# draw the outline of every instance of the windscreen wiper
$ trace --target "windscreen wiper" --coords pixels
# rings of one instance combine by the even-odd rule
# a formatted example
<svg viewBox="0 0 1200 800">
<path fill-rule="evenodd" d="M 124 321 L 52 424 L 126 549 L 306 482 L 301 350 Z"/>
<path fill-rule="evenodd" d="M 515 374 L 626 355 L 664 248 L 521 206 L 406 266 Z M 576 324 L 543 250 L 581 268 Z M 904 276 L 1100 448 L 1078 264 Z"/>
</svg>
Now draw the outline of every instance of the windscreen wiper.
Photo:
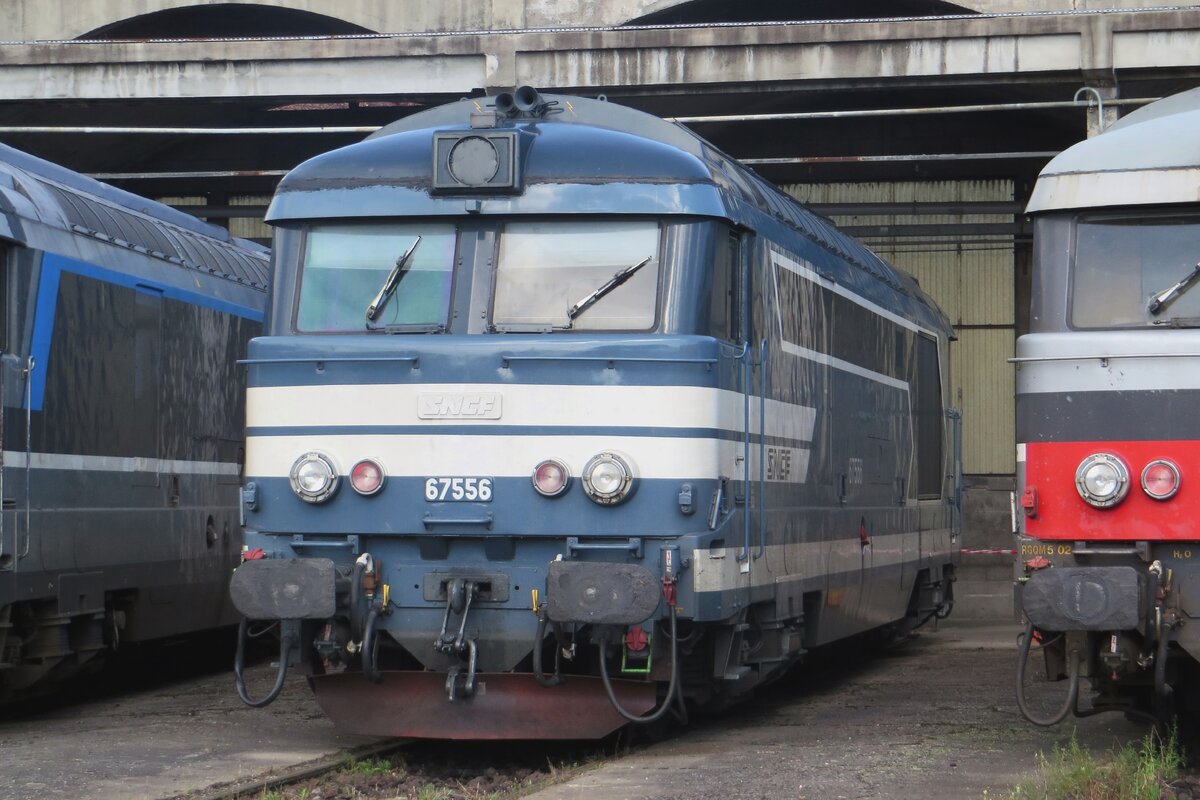
<svg viewBox="0 0 1200 800">
<path fill-rule="evenodd" d="M 368 322 L 374 322 L 385 305 L 394 293 L 400 281 L 407 272 L 410 260 L 421 240 L 418 235 L 413 243 L 397 260 L 379 291 L 366 310 L 365 315 Z"/>
<path fill-rule="evenodd" d="M 573 320 L 589 308 L 596 302 L 621 285 L 640 269 L 651 261 L 652 257 L 647 257 L 641 261 L 619 271 L 608 281 L 594 290 L 571 307 L 567 312 L 568 319 Z"/>
<path fill-rule="evenodd" d="M 1150 301 L 1148 307 L 1149 314 L 1156 315 L 1171 300 L 1185 291 L 1200 275 L 1200 263 L 1197 263 L 1194 269 L 1171 287 L 1153 296 Z"/>
</svg>

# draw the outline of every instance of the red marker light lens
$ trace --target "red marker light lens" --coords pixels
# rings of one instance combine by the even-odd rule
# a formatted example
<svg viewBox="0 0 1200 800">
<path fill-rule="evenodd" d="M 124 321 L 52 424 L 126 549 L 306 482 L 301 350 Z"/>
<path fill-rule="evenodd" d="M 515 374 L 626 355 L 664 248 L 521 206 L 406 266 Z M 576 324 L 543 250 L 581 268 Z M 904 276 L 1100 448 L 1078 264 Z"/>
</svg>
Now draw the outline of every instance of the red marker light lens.
<svg viewBox="0 0 1200 800">
<path fill-rule="evenodd" d="M 569 484 L 570 478 L 569 470 L 563 463 L 553 459 L 548 459 L 541 462 L 535 467 L 532 477 L 533 486 L 542 496 L 552 497 L 557 496 L 565 491 Z"/>
<path fill-rule="evenodd" d="M 1180 482 L 1180 476 L 1178 468 L 1171 461 L 1161 460 L 1156 460 L 1147 465 L 1142 474 L 1142 487 L 1148 496 L 1157 500 L 1164 500 L 1173 496 L 1178 490 Z"/>
<path fill-rule="evenodd" d="M 378 493 L 383 487 L 385 476 L 383 469 L 376 461 L 365 459 L 353 465 L 350 476 L 350 482 L 354 490 L 361 495 L 368 496 Z"/>
</svg>

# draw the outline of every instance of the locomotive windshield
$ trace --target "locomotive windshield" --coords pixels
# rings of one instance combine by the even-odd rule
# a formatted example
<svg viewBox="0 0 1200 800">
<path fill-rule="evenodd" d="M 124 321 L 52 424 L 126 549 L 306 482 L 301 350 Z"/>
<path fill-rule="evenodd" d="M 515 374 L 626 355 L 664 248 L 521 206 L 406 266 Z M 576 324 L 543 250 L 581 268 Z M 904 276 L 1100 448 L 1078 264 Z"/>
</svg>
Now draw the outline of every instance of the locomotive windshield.
<svg viewBox="0 0 1200 800">
<path fill-rule="evenodd" d="M 1136 327 L 1155 324 L 1200 325 L 1200 293 L 1195 282 L 1186 280 L 1200 260 L 1200 216 L 1157 216 L 1153 217 L 1086 219 L 1077 222 L 1073 274 L 1071 323 L 1078 328 Z"/>
<path fill-rule="evenodd" d="M 448 323 L 456 238 L 454 225 L 423 223 L 377 223 L 314 226 L 307 236 L 297 315 L 297 330 L 308 332 L 360 332 L 370 329 L 400 330 L 440 328 Z M 404 255 L 410 255 L 402 264 L 402 281 L 393 287 L 395 295 L 379 306 L 373 319 L 365 317 Z M 413 248 L 419 237 L 420 247 Z"/>
<path fill-rule="evenodd" d="M 646 330 L 654 326 L 657 306 L 659 263 L 659 227 L 656 221 L 631 220 L 619 221 L 528 221 L 507 224 L 501 232 L 492 324 L 499 330 L 533 327 L 584 330 Z"/>
</svg>

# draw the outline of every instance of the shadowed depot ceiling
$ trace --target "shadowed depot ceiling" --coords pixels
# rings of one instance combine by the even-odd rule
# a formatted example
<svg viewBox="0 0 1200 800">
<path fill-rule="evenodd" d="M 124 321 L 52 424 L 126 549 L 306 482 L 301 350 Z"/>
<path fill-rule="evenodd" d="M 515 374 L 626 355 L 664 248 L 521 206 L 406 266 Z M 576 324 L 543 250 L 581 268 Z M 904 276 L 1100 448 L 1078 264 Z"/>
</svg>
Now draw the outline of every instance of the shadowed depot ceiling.
<svg viewBox="0 0 1200 800">
<path fill-rule="evenodd" d="M 902 52 L 913 25 L 935 45 L 943 30 L 969 25 L 979 36 L 964 47 L 983 47 L 1036 15 L 981 17 L 953 4 L 928 0 L 888 0 L 785 2 L 766 0 L 697 0 L 635 20 L 621 28 L 547 34 L 382 37 L 334 17 L 263 5 L 215 4 L 160 11 L 107 25 L 84 36 L 85 42 L 14 48 L 5 65 L 19 52 L 32 52 L 51 65 L 95 58 L 105 71 L 119 72 L 123 52 L 138 61 L 128 80 L 153 79 L 162 68 L 211 74 L 231 84 L 255 73 L 257 53 L 305 53 L 317 60 L 337 51 L 351 54 L 336 63 L 350 78 L 312 90 L 307 81 L 293 81 L 294 93 L 196 96 L 127 92 L 116 78 L 88 97 L 52 96 L 0 100 L 0 141 L 148 196 L 204 198 L 214 221 L 262 211 L 234 207 L 239 198 L 270 195 L 283 172 L 316 154 L 360 140 L 368 130 L 425 108 L 469 96 L 482 98 L 501 89 L 447 81 L 443 89 L 419 89 L 406 82 L 364 93 L 353 69 L 364 49 L 374 47 L 385 61 L 402 52 L 423 71 L 437 72 L 447 52 L 478 59 L 477 47 L 544 49 L 543 64 L 567 60 L 597 45 L 659 53 L 662 60 L 724 44 L 743 62 L 769 63 L 770 50 L 786 50 L 805 37 L 824 37 L 850 29 L 845 48 L 858 48 L 865 64 L 883 63 L 872 36 Z M 536 87 L 544 90 L 598 96 L 661 116 L 679 118 L 709 141 L 777 183 L 812 183 L 998 179 L 1013 181 L 1016 208 L 1049 157 L 1085 136 L 1087 108 L 1070 102 L 1079 88 L 1094 79 L 1113 80 L 1120 98 L 1154 98 L 1200 85 L 1200 53 L 1188 64 L 1084 75 L 1078 68 L 1031 71 L 1004 68 L 959 74 L 872 73 L 868 70 L 828 76 L 819 68 L 801 73 L 787 59 L 770 62 L 790 77 L 766 70 L 736 81 L 710 77 L 704 83 L 630 80 Z M 240 43 L 252 59 L 223 61 L 223 38 L 309 37 L 313 39 Z M 146 59 L 136 44 L 96 45 L 96 40 L 174 40 L 147 44 L 161 52 L 161 61 Z M 1069 13 L 1044 22 L 1051 35 L 1081 23 Z M 1178 27 L 1168 8 L 1130 16 L 1159 16 Z M 810 22 L 834 17 L 846 25 L 814 26 Z M 662 64 L 628 62 L 651 73 Z M 928 16 L 957 17 L 957 21 L 912 20 Z M 773 44 L 760 53 L 753 48 L 770 36 Z M 323 63 L 304 73 L 319 76 Z M 747 31 L 756 21 L 773 25 Z M 198 129 L 224 128 L 221 136 Z M 799 21 L 795 29 L 773 23 Z M 735 23 L 711 31 L 704 25 Z"/>
</svg>

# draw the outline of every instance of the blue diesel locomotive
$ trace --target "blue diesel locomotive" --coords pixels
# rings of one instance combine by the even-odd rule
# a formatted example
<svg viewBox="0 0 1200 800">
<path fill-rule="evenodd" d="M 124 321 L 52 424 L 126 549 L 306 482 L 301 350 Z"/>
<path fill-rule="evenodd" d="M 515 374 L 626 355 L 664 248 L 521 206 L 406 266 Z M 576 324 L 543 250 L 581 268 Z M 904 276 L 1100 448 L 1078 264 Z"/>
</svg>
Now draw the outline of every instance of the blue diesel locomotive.
<svg viewBox="0 0 1200 800">
<path fill-rule="evenodd" d="M 958 525 L 954 414 L 946 409 L 949 324 L 915 282 L 683 127 L 603 100 L 549 95 L 525 87 L 490 101 L 467 100 L 411 115 L 357 144 L 311 159 L 282 180 L 267 217 L 276 228 L 276 262 L 267 335 L 249 343 L 247 408 L 246 559 L 233 576 L 231 595 L 249 621 L 279 621 L 282 650 L 273 690 L 248 692 L 238 663 L 239 692 L 251 704 L 271 702 L 291 665 L 304 665 L 318 700 L 340 728 L 357 733 L 436 738 L 588 738 L 694 706 L 723 704 L 780 675 L 811 648 L 874 628 L 912 626 L 950 608 Z"/>
<path fill-rule="evenodd" d="M 243 448 L 244 402 L 237 362 L 249 340 L 261 331 L 269 263 L 266 249 L 174 209 L 111 187 L 8 147 L 0 146 L 0 669 L 0 701 L 26 698 L 102 663 L 101 656 L 121 645 L 238 623 L 226 587 L 241 550 L 238 499 Z"/>
</svg>

